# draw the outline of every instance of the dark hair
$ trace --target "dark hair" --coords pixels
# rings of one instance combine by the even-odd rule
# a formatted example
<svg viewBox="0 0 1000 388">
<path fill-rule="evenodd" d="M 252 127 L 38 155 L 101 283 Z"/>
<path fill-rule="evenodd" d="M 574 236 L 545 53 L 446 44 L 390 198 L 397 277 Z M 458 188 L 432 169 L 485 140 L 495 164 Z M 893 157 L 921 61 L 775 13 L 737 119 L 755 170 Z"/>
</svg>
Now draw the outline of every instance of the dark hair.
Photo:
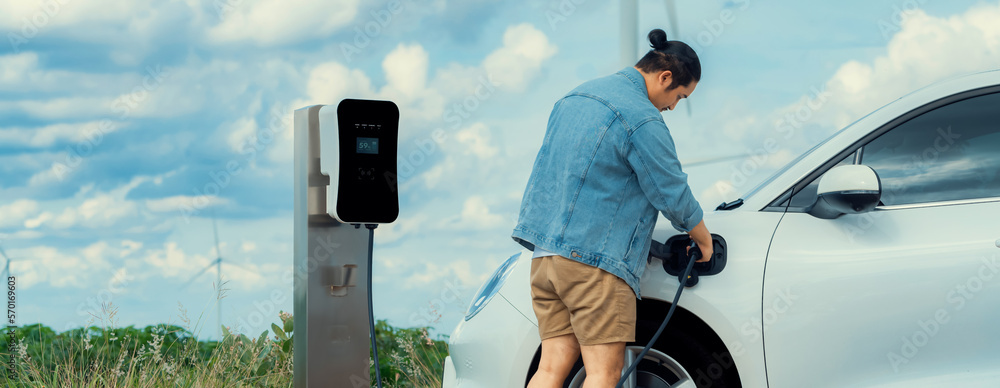
<svg viewBox="0 0 1000 388">
<path fill-rule="evenodd" d="M 672 89 L 679 85 L 689 85 L 692 80 L 700 82 L 701 70 L 699 58 L 691 47 L 680 41 L 668 41 L 666 33 L 661 29 L 655 29 L 649 32 L 648 37 L 652 49 L 643 56 L 634 66 L 646 73 L 656 73 L 668 70 L 672 72 L 673 83 L 667 89 Z"/>
</svg>

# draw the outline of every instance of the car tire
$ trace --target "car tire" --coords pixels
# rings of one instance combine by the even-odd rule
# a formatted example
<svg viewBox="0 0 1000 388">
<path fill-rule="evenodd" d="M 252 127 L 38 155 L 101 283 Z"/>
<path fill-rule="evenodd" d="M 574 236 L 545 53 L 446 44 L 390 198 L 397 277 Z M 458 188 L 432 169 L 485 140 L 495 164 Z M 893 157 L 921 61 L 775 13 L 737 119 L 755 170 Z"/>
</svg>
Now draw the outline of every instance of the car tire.
<svg viewBox="0 0 1000 388">
<path fill-rule="evenodd" d="M 674 385 L 687 378 L 699 388 L 736 388 L 741 386 L 733 358 L 725 349 L 714 349 L 694 335 L 678 330 L 671 330 L 669 324 L 637 369 L 638 387 L 658 388 Z M 639 321 L 637 325 L 637 341 L 626 344 L 627 348 L 635 354 L 639 353 L 652 337 L 661 322 Z M 582 359 L 579 358 L 564 383 L 563 388 L 573 388 L 580 387 L 585 376 Z"/>
</svg>

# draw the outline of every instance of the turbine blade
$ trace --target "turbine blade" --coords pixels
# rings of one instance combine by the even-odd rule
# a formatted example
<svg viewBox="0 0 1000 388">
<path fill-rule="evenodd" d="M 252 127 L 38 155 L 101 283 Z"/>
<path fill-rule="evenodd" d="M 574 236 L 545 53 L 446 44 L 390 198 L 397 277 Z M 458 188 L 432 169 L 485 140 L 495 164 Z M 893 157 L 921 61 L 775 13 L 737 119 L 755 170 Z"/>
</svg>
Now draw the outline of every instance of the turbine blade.
<svg viewBox="0 0 1000 388">
<path fill-rule="evenodd" d="M 216 263 L 222 259 L 216 259 L 205 267 L 195 275 L 190 278 L 187 282 L 183 284 L 180 288 L 182 290 L 184 289 L 194 282 L 197 278 L 203 274 L 213 266 L 218 264 Z"/>
<path fill-rule="evenodd" d="M 620 0 L 620 51 L 622 66 L 633 66 L 638 59 L 638 9 L 637 0 Z"/>
<path fill-rule="evenodd" d="M 678 14 L 676 4 L 676 0 L 665 0 L 666 11 L 670 25 L 671 37 L 668 37 L 672 40 L 678 40 L 681 38 L 679 30 Z M 692 108 L 689 101 L 685 103 L 688 117 L 692 117 Z"/>
<path fill-rule="evenodd" d="M 665 0 L 666 10 L 670 25 L 670 29 L 672 36 L 668 38 L 671 40 L 676 40 L 680 39 L 678 20 L 677 17 L 676 4 L 675 0 Z"/>
<path fill-rule="evenodd" d="M 222 261 L 222 264 L 229 265 L 231 265 L 237 268 L 250 272 L 255 272 L 243 264 L 234 262 L 232 261 Z"/>
<path fill-rule="evenodd" d="M 213 231 L 215 240 L 215 244 L 216 248 L 217 258 L 221 258 L 221 251 L 219 243 L 218 233 L 216 223 L 216 219 L 214 209 L 212 212 L 212 217 Z"/>
<path fill-rule="evenodd" d="M 2 255 L 5 261 L 4 270 L 4 274 L 3 278 L 5 282 L 8 277 L 9 275 L 9 267 L 11 262 L 11 258 L 8 257 L 6 253 L 3 249 L 1 245 L 0 247 L 0 255 Z"/>
</svg>

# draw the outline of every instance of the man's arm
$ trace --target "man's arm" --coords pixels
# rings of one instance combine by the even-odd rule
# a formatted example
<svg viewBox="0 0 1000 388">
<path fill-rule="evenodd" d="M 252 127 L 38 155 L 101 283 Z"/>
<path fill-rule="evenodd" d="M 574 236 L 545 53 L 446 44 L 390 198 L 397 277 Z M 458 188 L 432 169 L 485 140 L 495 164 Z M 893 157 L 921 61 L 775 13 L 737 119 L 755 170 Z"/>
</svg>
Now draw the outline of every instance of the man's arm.
<svg viewBox="0 0 1000 388">
<path fill-rule="evenodd" d="M 666 126 L 662 121 L 655 120 L 646 123 L 634 130 L 627 140 L 625 158 L 637 175 L 639 184 L 651 203 L 667 217 L 675 229 L 686 232 L 698 245 L 702 252 L 702 258 L 697 262 L 706 262 L 711 259 L 713 251 L 711 236 L 702 219 L 704 215 L 700 205 L 694 197 L 687 182 L 687 176 L 682 170 L 678 159 L 673 141 Z"/>
</svg>

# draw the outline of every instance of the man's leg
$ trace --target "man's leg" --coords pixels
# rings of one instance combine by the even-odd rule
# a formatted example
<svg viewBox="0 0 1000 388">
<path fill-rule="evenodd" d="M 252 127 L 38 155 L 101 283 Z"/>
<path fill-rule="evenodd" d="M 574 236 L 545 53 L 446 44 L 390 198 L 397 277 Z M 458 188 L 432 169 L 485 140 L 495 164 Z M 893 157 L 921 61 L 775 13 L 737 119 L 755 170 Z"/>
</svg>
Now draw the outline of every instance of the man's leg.
<svg viewBox="0 0 1000 388">
<path fill-rule="evenodd" d="M 574 334 L 566 334 L 546 339 L 541 341 L 541 356 L 538 369 L 531 379 L 527 388 L 561 388 L 571 369 L 580 355 L 580 347 Z M 621 352 L 619 359 L 623 356 Z"/>
<path fill-rule="evenodd" d="M 586 378 L 584 382 L 583 388 L 606 388 L 615 387 L 621 376 L 622 370 L 624 366 L 625 346 L 626 342 L 615 342 L 606 344 L 586 345 L 580 347 L 586 372 Z"/>
</svg>

